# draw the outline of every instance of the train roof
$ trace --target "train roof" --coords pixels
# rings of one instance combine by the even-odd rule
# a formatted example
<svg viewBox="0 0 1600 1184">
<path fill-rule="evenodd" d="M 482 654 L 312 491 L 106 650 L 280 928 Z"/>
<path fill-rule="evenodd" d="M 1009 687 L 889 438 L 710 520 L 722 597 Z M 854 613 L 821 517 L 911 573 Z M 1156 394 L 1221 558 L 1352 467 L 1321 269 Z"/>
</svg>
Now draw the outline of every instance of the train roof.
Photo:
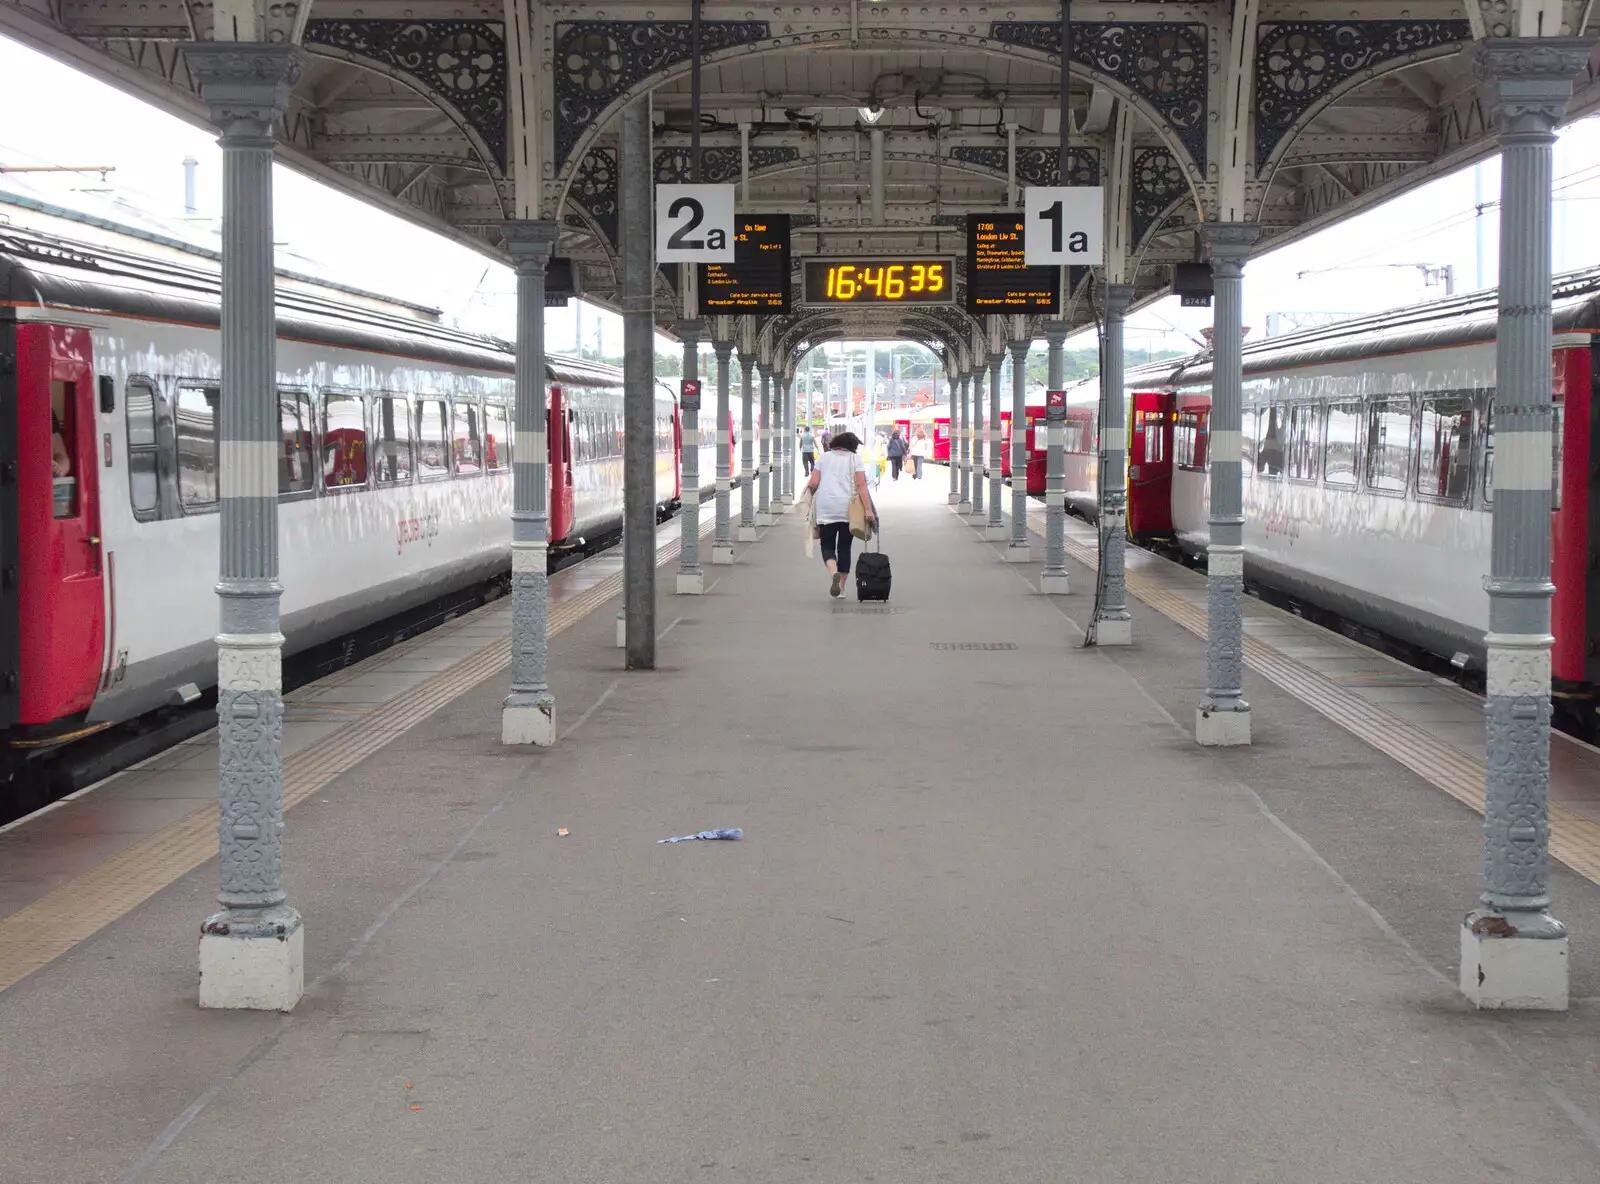
<svg viewBox="0 0 1600 1184">
<path fill-rule="evenodd" d="M 162 258 L 136 248 L 140 240 L 129 234 L 126 242 L 86 242 L 34 227 L 0 225 L 0 317 L 14 317 L 19 307 L 102 314 L 212 328 L 221 327 L 220 258 L 195 248 L 186 256 L 170 253 Z M 278 337 L 509 374 L 514 370 L 514 347 L 497 338 L 469 333 L 415 316 L 418 307 L 396 301 L 393 312 L 382 307 L 382 298 L 279 270 L 276 297 Z M 574 386 L 619 386 L 622 374 L 615 367 L 547 354 L 547 380 Z"/>
<path fill-rule="evenodd" d="M 1245 375 L 1389 355 L 1492 342 L 1496 337 L 1498 321 L 1498 289 L 1490 289 L 1353 318 L 1312 329 L 1244 344 L 1243 369 Z M 1552 330 L 1557 333 L 1583 332 L 1600 333 L 1600 267 L 1562 274 L 1554 279 L 1552 294 Z M 1186 359 L 1161 361 L 1130 369 L 1126 375 L 1126 385 L 1186 385 L 1210 381 L 1213 357 L 1207 352 Z"/>
</svg>

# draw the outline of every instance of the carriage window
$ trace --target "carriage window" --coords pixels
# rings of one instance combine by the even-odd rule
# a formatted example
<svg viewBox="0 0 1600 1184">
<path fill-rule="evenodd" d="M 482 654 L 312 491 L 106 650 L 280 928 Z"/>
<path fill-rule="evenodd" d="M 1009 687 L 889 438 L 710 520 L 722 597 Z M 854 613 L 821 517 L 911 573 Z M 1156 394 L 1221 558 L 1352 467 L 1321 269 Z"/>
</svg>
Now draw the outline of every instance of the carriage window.
<svg viewBox="0 0 1600 1184">
<path fill-rule="evenodd" d="M 385 395 L 374 400 L 374 428 L 377 444 L 375 468 L 378 485 L 410 484 L 413 468 L 411 423 L 409 402 L 402 396 Z"/>
<path fill-rule="evenodd" d="M 1317 463 L 1322 445 L 1322 410 L 1320 404 L 1302 403 L 1289 408 L 1289 425 L 1286 467 L 1290 479 L 1315 482 L 1317 476 Z"/>
<path fill-rule="evenodd" d="M 147 381 L 140 380 L 128 384 L 124 397 L 129 466 L 131 505 L 136 517 L 155 516 L 158 508 L 158 471 L 154 389 Z"/>
<path fill-rule="evenodd" d="M 1357 459 L 1360 449 L 1361 404 L 1331 404 L 1327 412 L 1324 460 L 1324 481 L 1327 486 L 1353 488 L 1358 484 L 1359 476 Z"/>
<path fill-rule="evenodd" d="M 420 402 L 418 408 L 419 430 L 417 436 L 418 453 L 417 470 L 420 477 L 424 479 L 440 477 L 449 474 L 448 405 L 441 400 L 429 399 Z"/>
<path fill-rule="evenodd" d="M 1156 464 L 1165 460 L 1165 452 L 1164 413 L 1157 411 L 1145 411 L 1140 414 L 1141 429 L 1144 439 L 1143 459 L 1145 463 Z"/>
<path fill-rule="evenodd" d="M 1203 411 L 1189 411 L 1179 414 L 1175 428 L 1174 457 L 1177 466 L 1187 470 L 1204 471 L 1207 465 L 1208 438 L 1207 423 L 1208 414 Z"/>
<path fill-rule="evenodd" d="M 471 475 L 480 472 L 482 467 L 479 409 L 475 402 L 463 401 L 454 405 L 454 430 L 453 451 L 457 475 Z"/>
<path fill-rule="evenodd" d="M 1086 452 L 1084 423 L 1080 420 L 1069 420 L 1064 425 L 1064 440 L 1063 447 L 1065 452 L 1079 454 Z"/>
<path fill-rule="evenodd" d="M 218 499 L 217 413 L 220 394 L 219 388 L 180 387 L 177 394 L 176 425 L 179 494 L 184 510 L 199 512 L 216 507 Z"/>
<path fill-rule="evenodd" d="M 1552 405 L 1551 429 L 1552 441 L 1552 492 L 1551 510 L 1559 510 L 1561 505 L 1563 424 L 1564 404 L 1557 402 Z M 1494 408 L 1491 400 L 1486 416 L 1485 437 L 1485 453 L 1484 502 L 1493 503 L 1494 433 Z"/>
<path fill-rule="evenodd" d="M 1282 476 L 1285 460 L 1286 408 L 1276 405 L 1257 412 L 1257 445 L 1254 461 L 1255 471 L 1269 477 Z"/>
<path fill-rule="evenodd" d="M 1437 498 L 1457 504 L 1464 504 L 1469 494 L 1472 444 L 1472 408 L 1469 400 L 1462 397 L 1425 400 L 1422 405 L 1417 489 L 1420 495 Z"/>
<path fill-rule="evenodd" d="M 483 408 L 483 442 L 485 467 L 492 471 L 503 470 L 509 467 L 511 459 L 508 411 L 504 405 L 486 401 Z"/>
<path fill-rule="evenodd" d="M 279 391 L 281 444 L 279 460 L 279 494 L 308 491 L 314 487 L 311 400 L 304 392 Z"/>
<path fill-rule="evenodd" d="M 76 436 L 76 383 L 53 380 L 51 384 L 51 469 L 53 478 L 54 518 L 76 517 L 78 511 L 78 496 L 76 466 L 77 441 Z"/>
<path fill-rule="evenodd" d="M 365 486 L 367 482 L 366 436 L 364 402 L 359 395 L 325 394 L 322 454 L 323 481 L 325 490 Z"/>
<path fill-rule="evenodd" d="M 1408 400 L 1373 402 L 1369 410 L 1366 449 L 1366 472 L 1367 486 L 1370 490 L 1401 493 L 1407 489 L 1411 448 L 1412 411 Z"/>
</svg>

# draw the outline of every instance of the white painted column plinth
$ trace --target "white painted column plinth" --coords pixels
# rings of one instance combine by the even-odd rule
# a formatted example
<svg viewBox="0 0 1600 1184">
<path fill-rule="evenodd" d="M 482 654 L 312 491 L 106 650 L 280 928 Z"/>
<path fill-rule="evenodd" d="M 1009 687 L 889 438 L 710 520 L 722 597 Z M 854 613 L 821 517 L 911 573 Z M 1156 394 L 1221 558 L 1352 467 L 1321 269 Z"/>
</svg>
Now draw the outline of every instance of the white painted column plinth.
<svg viewBox="0 0 1600 1184">
<path fill-rule="evenodd" d="M 1474 932 L 1472 926 L 1464 923 L 1461 929 L 1460 989 L 1471 1003 L 1481 1009 L 1505 1009 L 1566 1011 L 1569 1006 L 1569 939 L 1502 936 Z"/>
<path fill-rule="evenodd" d="M 1251 714 L 1249 709 L 1234 711 L 1209 711 L 1204 708 L 1196 708 L 1195 734 L 1197 743 L 1203 746 L 1225 747 L 1230 746 L 1243 746 L 1251 744 Z M 1097 629 L 1097 640 L 1100 645 L 1109 644 L 1104 633 Z M 1101 622 L 1100 629 L 1104 628 L 1106 622 Z"/>
</svg>

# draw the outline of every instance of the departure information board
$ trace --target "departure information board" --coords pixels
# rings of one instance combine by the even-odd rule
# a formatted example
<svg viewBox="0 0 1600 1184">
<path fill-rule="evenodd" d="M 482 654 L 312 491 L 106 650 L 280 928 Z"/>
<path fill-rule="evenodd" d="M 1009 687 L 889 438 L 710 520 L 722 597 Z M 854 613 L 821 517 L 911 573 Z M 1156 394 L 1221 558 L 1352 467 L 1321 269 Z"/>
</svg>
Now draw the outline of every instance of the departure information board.
<svg viewBox="0 0 1600 1184">
<path fill-rule="evenodd" d="M 1058 315 L 1060 307 L 1061 268 L 1056 266 L 1027 267 L 1024 262 L 1024 214 L 1018 210 L 991 214 L 969 214 L 966 295 L 966 310 L 975 315 L 1012 313 Z"/>
<path fill-rule="evenodd" d="M 948 257 L 894 257 L 869 255 L 805 260 L 803 264 L 803 302 L 808 305 L 853 305 L 876 304 L 921 305 L 954 303 L 955 260 Z"/>
<path fill-rule="evenodd" d="M 773 315 L 787 313 L 790 303 L 790 216 L 786 214 L 737 214 L 735 220 L 735 260 L 730 263 L 704 263 L 698 265 L 698 310 L 700 314 Z"/>
</svg>

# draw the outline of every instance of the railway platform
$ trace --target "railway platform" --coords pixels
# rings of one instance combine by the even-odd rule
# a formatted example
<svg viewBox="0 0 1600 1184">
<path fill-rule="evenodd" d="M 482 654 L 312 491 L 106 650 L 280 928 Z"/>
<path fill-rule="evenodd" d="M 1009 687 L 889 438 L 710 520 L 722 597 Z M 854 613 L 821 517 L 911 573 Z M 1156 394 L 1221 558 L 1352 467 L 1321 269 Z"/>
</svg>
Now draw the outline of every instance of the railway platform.
<svg viewBox="0 0 1600 1184">
<path fill-rule="evenodd" d="M 0 994 L 0 1062 L 9 1089 L 0 1178 L 10 1182 L 681 1180 L 848 1181 L 1592 1181 L 1600 1167 L 1600 954 L 1589 748 L 1561 742 L 1552 910 L 1573 929 L 1573 1007 L 1568 1013 L 1475 1013 L 1454 989 L 1458 923 L 1478 892 L 1482 828 L 1465 787 L 1475 762 L 1456 688 L 1451 711 L 1429 711 L 1385 660 L 1277 610 L 1251 605 L 1246 678 L 1256 737 L 1250 749 L 1198 750 L 1185 727 L 1205 681 L 1189 572 L 1130 560 L 1133 647 L 1083 649 L 1092 600 L 1092 534 L 1073 533 L 1071 596 L 1036 595 L 1038 567 L 1011 563 L 946 506 L 942 482 L 901 480 L 879 490 L 896 585 L 888 606 L 830 599 L 794 516 L 782 516 L 698 597 L 676 597 L 660 578 L 658 670 L 627 675 L 614 641 L 615 579 L 590 577 L 553 618 L 551 665 L 562 739 L 550 750 L 508 750 L 498 743 L 504 635 L 494 604 L 459 621 L 432 663 L 401 653 L 408 685 L 304 742 L 321 763 L 290 770 L 286 886 L 307 921 L 307 996 L 290 1016 L 201 1011 L 194 1005 L 194 929 L 214 896 L 215 865 L 170 857 L 188 813 L 115 850 L 99 848 L 0 917 L 0 957 L 71 921 Z M 114 780 L 74 801 L 84 833 L 119 799 Z M 741 841 L 659 845 L 658 839 L 739 826 Z M 344 672 L 346 688 L 383 682 L 377 666 Z M 43 815 L 1 836 L 16 851 Z"/>
</svg>

